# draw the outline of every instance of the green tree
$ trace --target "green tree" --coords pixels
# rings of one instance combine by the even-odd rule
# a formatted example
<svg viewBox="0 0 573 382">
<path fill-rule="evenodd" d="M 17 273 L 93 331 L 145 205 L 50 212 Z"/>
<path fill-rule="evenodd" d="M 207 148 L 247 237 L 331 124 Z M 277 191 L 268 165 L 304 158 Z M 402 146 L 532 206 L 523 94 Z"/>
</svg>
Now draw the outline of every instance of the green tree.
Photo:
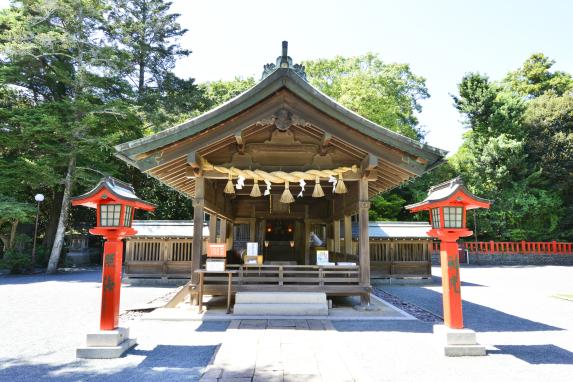
<svg viewBox="0 0 573 382">
<path fill-rule="evenodd" d="M 429 97 L 424 78 L 413 74 L 407 64 L 384 63 L 377 54 L 369 53 L 363 56 L 351 57 L 344 57 L 338 56 L 333 59 L 322 59 L 303 62 L 310 83 L 329 96 L 333 98 L 346 107 L 380 125 L 414 139 L 419 140 L 424 137 L 424 133 L 418 124 L 416 113 L 421 111 L 420 101 Z"/>
<path fill-rule="evenodd" d="M 0 240 L 2 241 L 4 253 L 14 248 L 16 237 L 18 224 L 24 222 L 30 221 L 34 215 L 35 210 L 33 205 L 26 203 L 19 202 L 12 198 L 0 195 Z"/>
<path fill-rule="evenodd" d="M 204 95 L 204 103 L 202 106 L 202 110 L 209 110 L 226 102 L 253 87 L 257 83 L 253 77 L 249 77 L 244 79 L 240 77 L 236 77 L 234 80 L 228 81 L 222 81 L 224 80 L 208 82 L 199 85 Z"/>
<path fill-rule="evenodd" d="M 459 86 L 459 95 L 453 97 L 455 106 L 465 119 L 466 127 L 470 130 L 465 134 L 462 148 L 448 161 L 453 169 L 463 176 L 471 190 L 494 201 L 492 208 L 479 214 L 479 230 L 488 238 L 500 240 L 547 240 L 570 236 L 572 227 L 569 211 L 572 167 L 571 132 L 572 119 L 571 88 L 571 76 L 566 73 L 549 71 L 554 62 L 540 54 L 534 54 L 518 69 L 510 73 L 501 82 L 492 82 L 484 75 L 471 73 L 465 76 Z"/>
<path fill-rule="evenodd" d="M 549 93 L 541 96 L 531 101 L 525 114 L 524 126 L 528 136 L 525 145 L 535 172 L 539 174 L 537 181 L 537 187 L 558 194 L 562 205 L 555 211 L 561 218 L 557 223 L 560 232 L 559 237 L 566 240 L 573 238 L 573 180 L 573 93 L 559 96 Z"/>
<path fill-rule="evenodd" d="M 178 59 L 188 57 L 191 52 L 180 47 L 179 39 L 187 32 L 178 22 L 179 14 L 169 12 L 172 2 L 159 0 L 118 0 L 111 3 L 111 8 L 107 18 L 107 31 L 111 42 L 122 55 L 122 72 L 131 84 L 148 130 L 152 132 L 157 132 L 186 117 L 202 103 L 201 93 L 194 83 L 194 79 L 181 79 L 172 72 Z"/>
<path fill-rule="evenodd" d="M 551 71 L 552 66 L 556 63 L 541 53 L 535 53 L 526 60 L 522 67 L 515 71 L 509 73 L 504 80 L 505 86 L 521 95 L 531 98 L 538 97 L 547 93 L 560 96 L 573 90 L 573 77 L 568 73 L 557 71 Z"/>
<path fill-rule="evenodd" d="M 120 54 L 101 37 L 105 27 L 104 15 L 107 4 L 98 0 L 61 0 L 49 2 L 29 0 L 15 3 L 0 13 L 0 51 L 3 58 L 1 68 L 2 77 L 0 82 L 7 88 L 17 86 L 25 100 L 13 106 L 5 117 L 6 131 L 10 134 L 13 145 L 3 155 L 3 168 L 12 168 L 17 161 L 27 160 L 31 166 L 53 164 L 53 170 L 49 178 L 63 183 L 62 200 L 54 242 L 48 267 L 49 272 L 55 271 L 62 248 L 71 194 L 78 164 L 86 163 L 88 168 L 97 162 L 105 172 L 106 167 L 113 167 L 109 161 L 114 143 L 139 136 L 139 121 L 124 101 L 124 95 L 128 87 L 117 68 Z M 25 185 L 30 180 L 20 177 Z"/>
<path fill-rule="evenodd" d="M 369 53 L 363 56 L 351 57 L 338 56 L 332 59 L 322 59 L 303 62 L 310 83 L 314 86 L 346 107 L 364 117 L 384 127 L 419 141 L 423 139 L 425 133 L 418 124 L 417 113 L 421 112 L 421 101 L 429 97 L 424 78 L 413 74 L 407 64 L 384 63 L 377 54 Z M 414 218 L 402 208 L 415 191 L 416 184 L 408 184 L 386 194 L 374 197 L 369 214 L 372 220 L 393 220 Z"/>
</svg>

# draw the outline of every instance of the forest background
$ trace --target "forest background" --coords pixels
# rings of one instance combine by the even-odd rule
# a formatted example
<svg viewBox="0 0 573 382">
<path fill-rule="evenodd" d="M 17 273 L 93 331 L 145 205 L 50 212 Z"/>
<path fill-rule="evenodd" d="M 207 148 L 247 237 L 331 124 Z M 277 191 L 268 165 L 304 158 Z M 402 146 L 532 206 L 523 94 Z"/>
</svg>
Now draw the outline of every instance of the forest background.
<svg viewBox="0 0 573 382">
<path fill-rule="evenodd" d="M 152 219 L 191 219 L 193 211 L 191 201 L 114 158 L 114 145 L 160 131 L 212 109 L 253 86 L 260 79 L 238 77 L 234 80 L 196 83 L 193 78 L 180 78 L 174 72 L 176 61 L 192 54 L 179 44 L 187 32 L 178 22 L 179 15 L 170 11 L 171 3 L 158 0 L 26 0 L 12 2 L 11 6 L 0 11 L 0 233 L 3 255 L 27 258 L 31 236 L 20 232 L 19 225 L 33 222 L 35 215 L 34 195 L 39 192 L 47 196 L 40 209 L 41 261 L 52 271 L 56 269 L 66 233 L 84 230 L 95 222 L 94 213 L 83 209 L 69 210 L 69 197 L 91 188 L 102 175 L 111 175 L 133 184 L 141 197 L 159 206 Z M 402 206 L 423 199 L 430 185 L 461 175 L 470 191 L 495 202 L 490 210 L 478 212 L 476 219 L 479 240 L 519 241 L 573 240 L 573 79 L 570 73 L 553 70 L 554 61 L 537 51 L 502 78 L 491 79 L 484 73 L 468 73 L 460 79 L 457 94 L 452 95 L 452 106 L 458 110 L 466 128 L 463 144 L 441 167 L 372 200 L 370 220 L 409 220 L 425 218 L 411 215 Z M 426 133 L 418 122 L 423 100 L 430 97 L 424 78 L 412 72 L 409 64 L 386 62 L 380 54 L 369 53 L 359 56 L 302 61 L 311 84 L 346 107 L 387 128 L 424 143 Z"/>
</svg>

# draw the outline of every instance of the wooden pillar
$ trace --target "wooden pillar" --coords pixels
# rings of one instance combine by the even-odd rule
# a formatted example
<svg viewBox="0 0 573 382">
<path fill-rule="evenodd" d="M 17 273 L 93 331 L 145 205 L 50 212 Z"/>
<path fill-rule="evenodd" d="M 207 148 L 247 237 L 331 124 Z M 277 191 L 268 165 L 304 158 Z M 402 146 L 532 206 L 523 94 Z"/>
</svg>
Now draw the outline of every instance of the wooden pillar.
<svg viewBox="0 0 573 382">
<path fill-rule="evenodd" d="M 363 177 L 359 181 L 359 234 L 359 253 L 360 275 L 360 282 L 362 286 L 370 286 L 370 265 L 369 242 L 368 230 L 369 220 L 368 211 L 369 213 L 370 203 L 368 197 L 368 179 Z"/>
<path fill-rule="evenodd" d="M 107 237 L 104 244 L 102 278 L 101 299 L 100 330 L 115 330 L 118 326 L 119 318 L 120 296 L 122 268 L 123 243 L 121 238 L 116 237 Z"/>
<path fill-rule="evenodd" d="M 351 217 L 351 215 L 344 216 L 344 244 L 345 248 L 344 251 L 347 255 L 351 255 L 352 253 L 352 226 Z"/>
<path fill-rule="evenodd" d="M 442 285 L 443 291 L 442 296 L 443 300 L 444 324 L 448 327 L 456 329 L 463 329 L 462 299 L 461 295 L 458 248 L 457 241 L 447 241 L 442 238 L 440 250 L 440 254 L 442 277 Z"/>
<path fill-rule="evenodd" d="M 254 242 L 256 238 L 256 218 L 250 218 L 249 221 L 249 240 L 250 242 Z"/>
<path fill-rule="evenodd" d="M 209 227 L 209 243 L 216 243 L 217 241 L 217 216 L 214 214 L 210 214 Z"/>
<path fill-rule="evenodd" d="M 311 226 L 309 218 L 309 206 L 305 204 L 305 208 L 304 231 L 304 264 L 306 265 L 310 265 L 310 234 Z"/>
<path fill-rule="evenodd" d="M 341 220 L 337 219 L 333 221 L 333 230 L 334 248 L 334 252 L 338 254 L 339 253 L 341 253 L 341 248 L 340 225 L 340 221 Z"/>
<path fill-rule="evenodd" d="M 202 175 L 195 178 L 195 196 L 193 199 L 193 209 L 194 213 L 193 220 L 194 223 L 193 232 L 191 272 L 192 272 L 191 277 L 192 284 L 198 285 L 197 284 L 199 280 L 199 275 L 194 272 L 200 268 L 200 265 L 202 252 L 204 213 L 204 201 L 205 179 Z"/>
<path fill-rule="evenodd" d="M 226 219 L 222 218 L 220 220 L 220 237 L 219 242 L 222 243 L 227 243 L 227 227 L 228 223 Z"/>
</svg>

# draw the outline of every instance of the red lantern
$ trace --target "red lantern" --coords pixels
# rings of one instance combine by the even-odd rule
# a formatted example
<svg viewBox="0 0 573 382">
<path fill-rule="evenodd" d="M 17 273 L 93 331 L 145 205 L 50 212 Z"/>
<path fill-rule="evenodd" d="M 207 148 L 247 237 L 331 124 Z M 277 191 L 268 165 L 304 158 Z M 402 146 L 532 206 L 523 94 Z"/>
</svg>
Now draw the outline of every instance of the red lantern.
<svg viewBox="0 0 573 382">
<path fill-rule="evenodd" d="M 466 211 L 471 209 L 484 208 L 490 208 L 491 201 L 477 197 L 469 192 L 463 184 L 459 177 L 438 185 L 431 187 L 424 201 L 404 207 L 412 212 L 430 211 L 430 221 L 432 228 L 427 234 L 441 240 L 440 255 L 442 275 L 444 322 L 446 326 L 456 329 L 463 329 L 463 320 L 460 284 L 458 247 L 457 240 L 461 237 L 470 236 L 473 232 L 466 228 Z"/>
<path fill-rule="evenodd" d="M 97 222 L 95 228 L 90 229 L 91 234 L 104 236 L 106 240 L 104 245 L 102 279 L 102 296 L 100 326 L 100 330 L 112 330 L 118 328 L 120 293 L 122 270 L 123 244 L 122 239 L 137 233 L 131 226 L 135 209 L 140 209 L 153 212 L 155 206 L 138 198 L 135 194 L 131 185 L 118 180 L 112 177 L 105 177 L 90 191 L 83 195 L 72 198 L 72 206 L 83 206 L 97 209 Z"/>
</svg>

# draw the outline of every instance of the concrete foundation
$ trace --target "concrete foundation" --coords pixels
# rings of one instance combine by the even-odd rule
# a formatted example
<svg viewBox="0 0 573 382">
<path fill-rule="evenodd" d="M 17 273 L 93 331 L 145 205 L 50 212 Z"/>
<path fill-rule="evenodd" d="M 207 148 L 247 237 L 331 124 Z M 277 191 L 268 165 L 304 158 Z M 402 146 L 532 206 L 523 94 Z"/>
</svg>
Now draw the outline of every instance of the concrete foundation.
<svg viewBox="0 0 573 382">
<path fill-rule="evenodd" d="M 76 349 L 76 358 L 102 359 L 119 358 L 129 349 L 137 344 L 136 340 L 129 338 L 129 328 L 117 328 L 116 330 L 102 331 L 87 334 L 86 339 L 86 347 L 83 347 Z"/>
<path fill-rule="evenodd" d="M 444 325 L 434 325 L 433 330 L 437 338 L 444 346 L 444 354 L 449 357 L 466 356 L 486 356 L 486 351 L 485 346 L 478 344 L 475 331 L 466 328 L 462 329 L 455 329 L 449 328 Z"/>
<path fill-rule="evenodd" d="M 235 315 L 266 316 L 328 316 L 328 305 L 325 293 L 312 293 L 304 292 L 300 293 L 294 292 L 240 292 L 236 294 L 233 312 Z"/>
</svg>

